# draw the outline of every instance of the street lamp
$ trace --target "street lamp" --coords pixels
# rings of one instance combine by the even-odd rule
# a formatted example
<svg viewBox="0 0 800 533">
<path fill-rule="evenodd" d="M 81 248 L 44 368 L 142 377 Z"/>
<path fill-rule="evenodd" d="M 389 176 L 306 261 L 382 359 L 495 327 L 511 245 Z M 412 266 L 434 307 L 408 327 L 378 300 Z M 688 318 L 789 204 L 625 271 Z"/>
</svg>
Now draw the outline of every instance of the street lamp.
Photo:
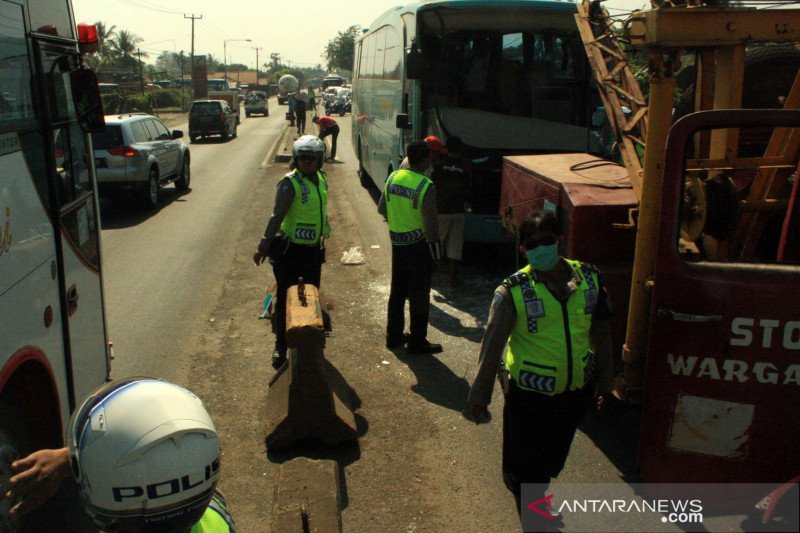
<svg viewBox="0 0 800 533">
<path fill-rule="evenodd" d="M 223 69 L 224 81 L 227 85 L 227 57 L 226 48 L 227 42 L 253 42 L 248 38 L 246 39 L 225 39 L 223 42 Z"/>
</svg>

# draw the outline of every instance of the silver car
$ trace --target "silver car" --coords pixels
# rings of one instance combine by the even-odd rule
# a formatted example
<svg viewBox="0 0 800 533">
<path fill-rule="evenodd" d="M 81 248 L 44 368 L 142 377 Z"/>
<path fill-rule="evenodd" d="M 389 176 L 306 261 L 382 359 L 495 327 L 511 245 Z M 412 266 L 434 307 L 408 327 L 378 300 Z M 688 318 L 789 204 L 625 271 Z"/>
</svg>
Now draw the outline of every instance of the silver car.
<svg viewBox="0 0 800 533">
<path fill-rule="evenodd" d="M 158 204 L 161 187 L 174 182 L 176 190 L 187 191 L 190 183 L 190 149 L 179 139 L 184 136 L 181 130 L 170 131 L 158 118 L 142 113 L 130 113 L 105 117 L 106 127 L 103 132 L 93 133 L 92 137 L 99 190 L 103 197 L 117 193 L 132 193 L 146 208 L 155 208 Z"/>
</svg>

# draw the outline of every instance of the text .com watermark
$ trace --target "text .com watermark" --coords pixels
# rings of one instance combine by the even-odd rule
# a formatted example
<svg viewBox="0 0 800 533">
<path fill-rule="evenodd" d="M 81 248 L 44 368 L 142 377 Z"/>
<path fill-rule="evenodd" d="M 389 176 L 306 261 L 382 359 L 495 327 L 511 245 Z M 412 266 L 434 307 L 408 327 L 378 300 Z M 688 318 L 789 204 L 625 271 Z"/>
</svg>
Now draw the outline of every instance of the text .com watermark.
<svg viewBox="0 0 800 533">
<path fill-rule="evenodd" d="M 521 518 L 524 531 L 540 531 L 543 525 L 551 525 L 563 531 L 605 531 L 634 532 L 683 531 L 687 526 L 704 524 L 707 530 L 709 518 L 713 523 L 711 530 L 723 529 L 727 531 L 772 531 L 787 527 L 785 520 L 796 520 L 798 503 L 792 500 L 782 507 L 785 517 L 782 525 L 771 524 L 769 520 L 760 520 L 756 504 L 776 490 L 776 484 L 573 484 L 555 483 L 549 486 L 522 485 Z"/>
</svg>

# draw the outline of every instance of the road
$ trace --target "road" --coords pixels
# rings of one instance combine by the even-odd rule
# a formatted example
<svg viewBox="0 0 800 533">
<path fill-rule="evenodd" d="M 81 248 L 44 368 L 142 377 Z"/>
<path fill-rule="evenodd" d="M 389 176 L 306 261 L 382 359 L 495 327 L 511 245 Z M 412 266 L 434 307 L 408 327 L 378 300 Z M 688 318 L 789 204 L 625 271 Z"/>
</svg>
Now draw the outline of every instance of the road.
<svg viewBox="0 0 800 533">
<path fill-rule="evenodd" d="M 272 273 L 267 266 L 256 268 L 250 260 L 273 204 L 275 183 L 287 170 L 287 165 L 264 160 L 284 129 L 283 107 L 270 101 L 271 117 L 242 119 L 238 138 L 225 142 L 192 143 L 191 192 L 180 196 L 169 186 L 158 210 L 143 214 L 112 201 L 102 203 L 102 238 L 108 330 L 115 347 L 114 377 L 141 374 L 165 378 L 187 386 L 203 398 L 217 426 L 223 447 L 221 484 L 241 532 L 268 532 L 273 483 L 278 464 L 298 455 L 338 460 L 342 479 L 343 523 L 347 531 L 518 531 L 515 508 L 500 476 L 501 396 L 497 389 L 491 409 L 494 421 L 477 427 L 460 415 L 476 365 L 479 345 L 494 286 L 513 269 L 513 262 L 493 248 L 471 248 L 463 271 L 466 286 L 456 289 L 443 288 L 437 277 L 432 295 L 430 340 L 445 345 L 443 355 L 411 358 L 385 350 L 383 340 L 390 273 L 390 246 L 386 224 L 376 211 L 376 191 L 361 188 L 356 174 L 357 164 L 350 141 L 350 115 L 340 118 L 339 164 L 326 164 L 330 186 L 329 214 L 333 228 L 322 278 L 323 290 L 331 303 L 334 332 L 324 352 L 360 397 L 358 445 L 329 450 L 307 447 L 285 455 L 266 454 L 263 416 L 268 381 L 274 372 L 269 364 L 273 338 L 264 321 L 256 319 Z M 630 454 L 619 432 L 605 430 L 592 418 L 577 437 L 562 481 L 619 482 L 619 472 L 627 470 Z M 355 245 L 366 253 L 366 265 L 341 266 L 341 253 Z M 614 452 L 604 454 L 594 442 Z"/>
</svg>

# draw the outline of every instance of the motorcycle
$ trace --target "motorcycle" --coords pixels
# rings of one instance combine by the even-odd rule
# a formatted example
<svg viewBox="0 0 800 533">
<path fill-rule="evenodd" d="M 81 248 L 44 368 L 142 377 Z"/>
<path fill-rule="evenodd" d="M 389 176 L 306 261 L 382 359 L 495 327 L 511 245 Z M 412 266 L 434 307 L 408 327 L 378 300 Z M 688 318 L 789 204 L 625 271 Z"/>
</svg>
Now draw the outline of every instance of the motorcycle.
<svg viewBox="0 0 800 533">
<path fill-rule="evenodd" d="M 339 98 L 332 102 L 326 102 L 325 107 L 325 114 L 329 116 L 336 113 L 340 116 L 344 116 L 346 112 L 351 112 L 352 104 L 350 99 Z"/>
</svg>

